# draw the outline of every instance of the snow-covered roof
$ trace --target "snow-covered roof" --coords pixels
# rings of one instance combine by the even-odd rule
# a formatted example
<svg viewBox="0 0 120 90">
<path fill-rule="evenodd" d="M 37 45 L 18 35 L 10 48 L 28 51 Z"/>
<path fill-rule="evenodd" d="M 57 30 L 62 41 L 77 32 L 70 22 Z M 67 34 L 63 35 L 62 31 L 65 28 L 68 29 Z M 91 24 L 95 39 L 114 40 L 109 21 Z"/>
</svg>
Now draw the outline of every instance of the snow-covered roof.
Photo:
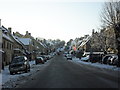
<svg viewBox="0 0 120 90">
<path fill-rule="evenodd" d="M 12 42 L 13 42 L 13 41 L 8 34 L 4 34 L 9 31 L 3 26 L 1 28 L 0 26 L 0 30 L 2 30 L 2 37 Z"/>
<path fill-rule="evenodd" d="M 22 43 L 19 39 L 19 37 L 12 35 L 12 36 L 16 42 L 18 42 L 19 44 L 23 44 Z"/>
<path fill-rule="evenodd" d="M 8 32 L 8 31 L 4 26 L 0 26 L 0 30 L 2 30 L 4 32 Z"/>
<path fill-rule="evenodd" d="M 14 41 L 7 35 L 3 33 L 2 32 L 2 37 L 12 42 Z"/>
<path fill-rule="evenodd" d="M 90 36 L 88 36 L 88 37 L 82 40 L 82 42 L 78 48 L 85 45 L 90 39 Z"/>
<path fill-rule="evenodd" d="M 45 45 L 41 42 L 39 42 L 41 46 L 42 45 L 45 49 Z"/>
<path fill-rule="evenodd" d="M 47 49 L 47 45 L 45 44 L 44 45 Z"/>
<path fill-rule="evenodd" d="M 17 38 L 25 45 L 29 45 L 30 44 L 31 40 L 30 38 Z"/>
</svg>

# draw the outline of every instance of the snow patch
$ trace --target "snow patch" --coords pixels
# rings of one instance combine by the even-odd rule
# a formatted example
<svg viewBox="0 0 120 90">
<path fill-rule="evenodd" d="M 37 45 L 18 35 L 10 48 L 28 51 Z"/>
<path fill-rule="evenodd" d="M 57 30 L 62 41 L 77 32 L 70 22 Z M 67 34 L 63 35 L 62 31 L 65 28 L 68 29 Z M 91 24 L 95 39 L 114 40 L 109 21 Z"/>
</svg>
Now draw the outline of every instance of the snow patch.
<svg viewBox="0 0 120 90">
<path fill-rule="evenodd" d="M 29 62 L 31 67 L 30 70 L 31 71 L 27 73 L 23 73 L 12 75 L 10 75 L 9 70 L 9 66 L 5 66 L 4 70 L 2 70 L 2 72 L 0 74 L 0 87 L 5 88 L 12 88 L 17 86 L 15 85 L 19 85 L 17 84 L 25 82 L 24 78 L 28 78 L 27 77 L 32 75 L 41 70 L 42 68 L 43 67 L 47 65 L 48 65 L 48 63 L 49 61 L 46 62 L 46 64 L 41 64 L 35 65 L 35 60 L 33 60 Z"/>
<path fill-rule="evenodd" d="M 101 68 L 108 69 L 116 71 L 120 71 L 120 67 L 110 65 L 98 63 L 99 62 L 95 63 L 87 62 L 82 61 L 78 58 L 73 58 L 72 61 L 73 62 L 84 64 L 93 66 Z"/>
</svg>

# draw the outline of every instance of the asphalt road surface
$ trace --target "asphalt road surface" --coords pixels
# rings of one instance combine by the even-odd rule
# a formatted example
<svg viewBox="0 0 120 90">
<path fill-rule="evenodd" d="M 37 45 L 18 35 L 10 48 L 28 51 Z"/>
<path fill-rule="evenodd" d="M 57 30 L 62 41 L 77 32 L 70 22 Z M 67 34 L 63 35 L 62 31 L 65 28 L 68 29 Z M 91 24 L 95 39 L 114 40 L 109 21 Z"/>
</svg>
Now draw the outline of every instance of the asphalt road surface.
<svg viewBox="0 0 120 90">
<path fill-rule="evenodd" d="M 118 83 L 119 84 L 118 72 L 113 71 L 109 70 L 102 69 L 87 65 L 80 64 L 76 64 L 76 63 L 69 61 L 71 60 L 66 60 L 66 58 L 61 54 L 56 56 L 52 59 L 49 61 L 49 65 L 48 65 L 43 69 L 34 74 L 31 78 L 27 78 L 26 82 L 23 83 L 17 86 L 16 88 L 117 88 L 119 87 Z"/>
</svg>

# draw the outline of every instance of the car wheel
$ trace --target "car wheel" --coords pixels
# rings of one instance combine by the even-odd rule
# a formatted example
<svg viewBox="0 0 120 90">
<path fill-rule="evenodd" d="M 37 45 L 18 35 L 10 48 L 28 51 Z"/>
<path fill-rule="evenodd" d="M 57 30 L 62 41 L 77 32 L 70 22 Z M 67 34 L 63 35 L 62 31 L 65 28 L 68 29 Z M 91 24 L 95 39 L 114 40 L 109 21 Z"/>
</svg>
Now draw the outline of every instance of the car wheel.
<svg viewBox="0 0 120 90">
<path fill-rule="evenodd" d="M 37 60 L 36 63 L 35 61 L 36 65 L 38 64 Z"/>
<path fill-rule="evenodd" d="M 30 72 L 30 67 L 28 71 Z"/>
<path fill-rule="evenodd" d="M 10 75 L 13 75 L 13 72 L 10 72 Z"/>
<path fill-rule="evenodd" d="M 28 72 L 28 68 L 26 68 L 25 71 L 26 74 Z"/>
</svg>

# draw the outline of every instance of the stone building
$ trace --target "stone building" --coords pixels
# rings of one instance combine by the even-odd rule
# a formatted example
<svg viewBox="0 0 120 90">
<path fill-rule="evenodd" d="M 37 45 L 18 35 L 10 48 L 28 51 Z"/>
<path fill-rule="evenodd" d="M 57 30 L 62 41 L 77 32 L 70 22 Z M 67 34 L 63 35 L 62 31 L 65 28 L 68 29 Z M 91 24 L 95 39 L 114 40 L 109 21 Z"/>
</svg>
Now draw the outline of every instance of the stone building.
<svg viewBox="0 0 120 90">
<path fill-rule="evenodd" d="M 1 27 L 0 28 L 1 32 L 2 30 L 2 61 L 4 65 L 8 65 L 9 63 L 10 62 L 11 62 L 13 54 L 13 46 L 14 42 L 10 36 L 11 32 L 6 28 L 3 26 Z"/>
<path fill-rule="evenodd" d="M 82 50 L 86 52 L 89 52 L 91 48 L 90 47 L 90 42 L 91 36 L 87 35 L 84 36 L 84 38 L 83 36 L 81 40 L 80 38 L 80 43 L 77 49 L 80 50 Z"/>
<path fill-rule="evenodd" d="M 106 27 L 108 28 L 101 29 L 100 32 L 97 32 L 96 30 L 96 33 L 93 29 L 92 33 L 92 37 L 90 41 L 91 43 L 91 45 L 90 45 L 93 51 L 107 51 L 109 53 L 116 53 L 117 52 L 116 47 L 116 43 L 114 30 L 110 27 Z"/>
<path fill-rule="evenodd" d="M 15 36 L 14 32 L 13 34 L 10 34 L 10 36 L 14 42 L 13 47 L 13 53 L 14 53 L 13 57 L 16 56 L 26 55 L 25 51 L 25 47 L 23 43 L 19 40 L 19 37 Z M 12 29 L 10 28 L 7 29 L 11 32 L 12 32 Z"/>
<path fill-rule="evenodd" d="M 93 52 L 103 51 L 102 47 L 101 49 L 102 43 L 101 42 L 103 41 L 103 37 L 102 39 L 100 33 L 96 31 L 93 29 L 92 34 L 90 41 L 90 47 Z"/>
<path fill-rule="evenodd" d="M 116 45 L 115 33 L 113 28 L 109 27 L 105 29 L 102 29 L 100 33 L 102 39 L 102 43 L 105 45 L 102 45 L 102 48 L 108 52 L 111 53 L 116 53 L 117 52 Z"/>
</svg>

